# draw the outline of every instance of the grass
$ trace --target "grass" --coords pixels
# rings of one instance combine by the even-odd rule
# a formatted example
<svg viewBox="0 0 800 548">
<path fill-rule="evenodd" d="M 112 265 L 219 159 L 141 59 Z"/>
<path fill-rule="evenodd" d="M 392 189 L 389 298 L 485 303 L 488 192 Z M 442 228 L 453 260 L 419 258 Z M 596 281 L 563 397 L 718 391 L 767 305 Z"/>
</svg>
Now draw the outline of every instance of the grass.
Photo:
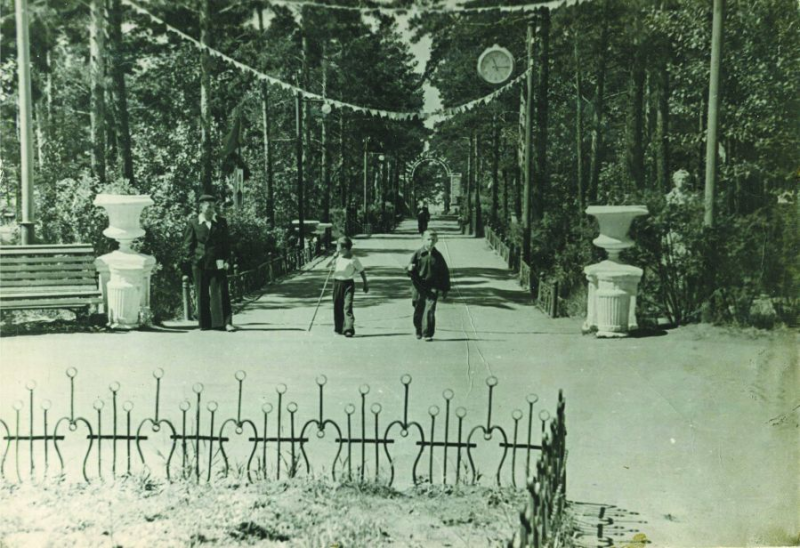
<svg viewBox="0 0 800 548">
<path fill-rule="evenodd" d="M 139 476 L 104 484 L 68 484 L 55 481 L 40 485 L 4 485 L 0 487 L 0 507 L 4 510 L 0 524 L 0 546 L 198 546 L 206 544 L 231 545 L 338 547 L 391 545 L 398 546 L 495 546 L 505 544 L 518 528 L 518 513 L 524 503 L 524 492 L 509 488 L 422 485 L 406 491 L 398 491 L 382 485 L 343 483 L 308 478 L 250 484 L 234 480 L 208 484 L 179 481 L 170 483 Z"/>
</svg>

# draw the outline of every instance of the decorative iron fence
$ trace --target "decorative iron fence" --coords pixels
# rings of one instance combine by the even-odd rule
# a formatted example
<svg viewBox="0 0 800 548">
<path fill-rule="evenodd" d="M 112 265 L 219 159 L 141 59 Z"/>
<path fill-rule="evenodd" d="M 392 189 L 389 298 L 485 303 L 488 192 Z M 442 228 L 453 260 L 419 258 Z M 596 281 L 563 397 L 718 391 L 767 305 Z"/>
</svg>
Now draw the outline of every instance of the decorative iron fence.
<svg viewBox="0 0 800 548">
<path fill-rule="evenodd" d="M 545 281 L 543 276 L 538 276 L 538 283 L 534 283 L 537 279 L 532 267 L 522 259 L 517 248 L 510 244 L 506 244 L 490 227 L 486 229 L 486 239 L 492 249 L 498 253 L 506 262 L 511 270 L 519 270 L 518 283 L 533 297 L 534 289 L 536 292 L 535 305 L 552 318 L 558 317 L 559 312 L 558 301 L 558 281 Z"/>
<path fill-rule="evenodd" d="M 79 414 L 75 395 L 78 370 L 70 367 L 66 372 L 69 385 L 69 412 L 53 418 L 50 401 L 43 401 L 36 411 L 36 382 L 27 383 L 27 406 L 20 400 L 13 405 L 15 415 L 12 421 L 0 420 L 0 438 L 4 443 L 0 465 L 0 477 L 8 479 L 7 467 L 17 482 L 38 480 L 53 474 L 53 459 L 57 460 L 57 475 L 69 475 L 65 463 L 86 482 L 145 471 L 169 478 L 180 477 L 206 481 L 229 474 L 232 463 L 250 481 L 321 472 L 330 473 L 331 478 L 394 484 L 401 459 L 412 483 L 477 483 L 487 468 L 497 484 L 522 485 L 532 474 L 531 455 L 554 445 L 563 450 L 563 397 L 559 394 L 559 407 L 554 420 L 546 410 L 533 413 L 538 396 L 530 393 L 525 400 L 526 413 L 516 408 L 511 414 L 511 428 L 499 425 L 493 412 L 494 392 L 498 382 L 496 377 L 488 377 L 485 418 L 468 425 L 466 408 L 450 409 L 455 393 L 450 389 L 443 390 L 441 404 L 429 406 L 423 416 L 411 418 L 411 375 L 401 376 L 402 415 L 387 417 L 378 401 L 368 406 L 369 385 L 359 386 L 359 402 L 347 404 L 337 419 L 325 413 L 325 375 L 316 378 L 318 406 L 312 417 L 300 422 L 298 404 L 286 401 L 287 387 L 280 383 L 275 389 L 274 402 L 262 403 L 259 416 L 244 417 L 246 373 L 237 371 L 236 415 L 220 417 L 218 403 L 208 400 L 202 383 L 193 385 L 194 401 L 181 401 L 177 413 L 166 419 L 161 405 L 164 370 L 154 371 L 154 396 L 152 412 L 135 417 L 133 402 L 120 403 L 121 385 L 112 381 L 106 401 L 96 400 L 91 414 Z M 231 451 L 242 456 L 242 462 L 231 462 Z M 105 403 L 110 402 L 110 423 Z M 394 448 L 403 444 L 405 452 Z"/>
<path fill-rule="evenodd" d="M 531 267 L 524 260 L 520 259 L 519 284 L 528 294 L 532 296 L 533 282 Z"/>
<path fill-rule="evenodd" d="M 228 278 L 228 282 L 231 300 L 235 302 L 243 300 L 245 295 L 259 290 L 268 284 L 276 281 L 284 276 L 301 268 L 312 261 L 317 257 L 328 250 L 320 238 L 311 238 L 303 249 L 297 249 L 285 250 L 282 255 L 271 257 L 265 262 L 255 268 L 240 272 L 237 263 L 233 267 L 233 272 Z M 183 285 L 182 297 L 183 301 L 183 319 L 187 321 L 193 319 L 193 305 L 195 301 L 193 293 L 193 285 L 190 277 L 185 275 L 182 279 Z"/>
<path fill-rule="evenodd" d="M 565 522 L 567 504 L 566 493 L 566 462 L 567 458 L 565 412 L 565 404 L 563 393 L 559 392 L 559 398 L 555 419 L 550 423 L 548 432 L 543 435 L 541 453 L 535 465 L 536 474 L 527 483 L 528 496 L 525 507 L 520 513 L 520 529 L 508 544 L 509 548 L 518 548 L 552 546 L 560 546 L 565 544 L 566 536 L 572 533 Z"/>
<path fill-rule="evenodd" d="M 540 276 L 538 287 L 536 303 L 537 307 L 547 314 L 552 318 L 556 318 L 559 314 L 558 303 L 559 298 L 558 297 L 559 285 L 557 281 L 547 282 Z"/>
</svg>

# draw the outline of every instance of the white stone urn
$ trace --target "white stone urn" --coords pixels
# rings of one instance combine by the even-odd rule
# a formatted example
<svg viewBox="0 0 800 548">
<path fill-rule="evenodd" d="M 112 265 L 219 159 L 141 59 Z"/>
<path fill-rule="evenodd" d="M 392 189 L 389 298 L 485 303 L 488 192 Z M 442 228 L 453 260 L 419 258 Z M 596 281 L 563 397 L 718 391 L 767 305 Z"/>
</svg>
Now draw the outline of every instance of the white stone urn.
<svg viewBox="0 0 800 548">
<path fill-rule="evenodd" d="M 634 242 L 627 235 L 633 219 L 649 213 L 645 206 L 588 206 L 586 213 L 597 218 L 600 226 L 600 235 L 593 240 L 593 244 L 607 251 L 608 259 L 584 268 L 588 283 L 587 317 L 582 329 L 585 333 L 595 331 L 598 337 L 627 337 L 629 332 L 638 328 L 636 317 L 636 298 L 638 290 L 638 284 L 643 274 L 642 269 L 619 262 L 619 255 L 623 250 L 634 246 Z"/>
<path fill-rule="evenodd" d="M 109 227 L 102 231 L 104 235 L 119 242 L 119 249 L 96 259 L 95 264 L 99 274 L 105 309 L 109 324 L 114 329 L 131 330 L 150 322 L 150 282 L 152 271 L 156 263 L 153 257 L 135 252 L 131 248 L 131 243 L 145 234 L 139 222 L 143 209 L 155 203 L 148 195 L 132 195 L 98 194 L 94 201 L 94 205 L 105 208 L 109 217 Z"/>
</svg>

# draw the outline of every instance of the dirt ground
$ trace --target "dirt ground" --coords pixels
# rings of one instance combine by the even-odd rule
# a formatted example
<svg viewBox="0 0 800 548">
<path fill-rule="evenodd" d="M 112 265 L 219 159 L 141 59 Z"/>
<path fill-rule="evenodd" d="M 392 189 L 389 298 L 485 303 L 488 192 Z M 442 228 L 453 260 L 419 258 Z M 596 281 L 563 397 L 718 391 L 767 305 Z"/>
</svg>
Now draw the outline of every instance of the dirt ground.
<svg viewBox="0 0 800 548">
<path fill-rule="evenodd" d="M 694 325 L 614 341 L 580 335 L 580 318 L 549 319 L 532 305 L 501 261 L 482 241 L 460 235 L 453 226 L 434 220 L 442 235 L 439 247 L 452 269 L 455 286 L 447 300 L 439 303 L 436 338 L 429 343 L 414 340 L 408 282 L 402 268 L 420 241 L 409 223 L 395 234 L 356 239 L 354 250 L 368 270 L 371 291 L 355 295 L 356 338 L 334 336 L 329 298 L 323 299 L 312 330 L 308 330 L 326 275 L 324 265 L 270 287 L 235 316 L 239 333 L 206 333 L 180 327 L 125 333 L 73 333 L 0 337 L 0 418 L 13 425 L 13 401 L 28 401 L 27 381 L 37 381 L 36 401 L 52 400 L 53 417 L 69 412 L 68 367 L 76 367 L 76 414 L 93 418 L 95 400 L 105 401 L 108 422 L 109 382 L 121 383 L 120 401 L 132 400 L 138 421 L 152 412 L 155 393 L 154 368 L 164 369 L 160 400 L 162 415 L 180 421 L 179 403 L 193 398 L 193 383 L 205 384 L 204 399 L 219 402 L 219 417 L 236 417 L 238 392 L 234 372 L 247 371 L 242 408 L 244 417 L 259 417 L 263 402 L 275 402 L 276 385 L 288 385 L 287 401 L 296 402 L 305 420 L 317 413 L 319 375 L 326 374 L 325 410 L 341 422 L 345 404 L 359 404 L 358 386 L 369 384 L 368 406 L 380 402 L 387 418 L 402 414 L 403 394 L 399 379 L 403 373 L 412 375 L 410 414 L 415 420 L 430 420 L 426 412 L 432 404 L 442 406 L 443 389 L 454 390 L 453 408 L 463 405 L 472 424 L 485 422 L 487 407 L 486 377 L 497 376 L 492 418 L 510 432 L 512 411 L 527 408 L 526 397 L 533 392 L 540 397 L 534 411 L 554 411 L 559 389 L 565 393 L 568 436 L 568 498 L 585 510 L 600 507 L 636 512 L 629 519 L 656 546 L 780 546 L 797 544 L 800 537 L 800 368 L 797 331 L 781 329 L 769 332 Z M 428 522 L 426 511 L 417 517 L 380 526 L 394 538 L 405 538 Z M 131 488 L 118 496 L 125 504 L 115 504 L 109 494 L 107 508 L 135 507 L 137 490 Z M 4 490 L 2 516 L 17 506 L 21 490 Z M 255 485 L 235 491 L 245 497 L 271 487 Z M 212 485 L 203 500 L 233 493 Z M 47 485 L 49 500 L 61 500 L 67 492 Z M 206 536 L 234 542 L 224 528 Z M 226 521 L 228 529 L 251 519 L 246 516 Z M 483 514 L 485 502 L 467 501 Z M 91 495 L 66 506 L 79 508 Z M 54 524 L 65 518 L 51 509 Z M 375 498 L 368 506 L 380 507 L 383 499 Z M 495 535 L 488 524 L 483 539 Z"/>
</svg>

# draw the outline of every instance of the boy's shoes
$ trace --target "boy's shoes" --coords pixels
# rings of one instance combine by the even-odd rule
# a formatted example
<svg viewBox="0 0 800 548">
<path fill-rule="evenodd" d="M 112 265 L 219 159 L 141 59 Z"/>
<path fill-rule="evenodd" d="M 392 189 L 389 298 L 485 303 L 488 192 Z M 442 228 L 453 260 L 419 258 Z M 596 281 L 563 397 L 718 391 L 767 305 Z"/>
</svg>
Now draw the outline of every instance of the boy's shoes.
<svg viewBox="0 0 800 548">
<path fill-rule="evenodd" d="M 422 339 L 422 336 L 419 332 L 418 334 L 417 332 L 416 337 L 418 340 Z"/>
<path fill-rule="evenodd" d="M 342 331 L 334 330 L 334 333 L 338 335 L 342 335 L 343 333 Z"/>
<path fill-rule="evenodd" d="M 433 339 L 433 337 L 425 337 L 425 341 L 428 342 L 432 341 Z"/>
<path fill-rule="evenodd" d="M 354 332 L 350 331 L 348 331 L 344 333 L 345 337 L 352 338 L 354 336 Z"/>
<path fill-rule="evenodd" d="M 231 324 L 226 324 L 225 329 L 225 331 L 230 332 L 234 332 L 238 331 L 238 328 Z"/>
</svg>

